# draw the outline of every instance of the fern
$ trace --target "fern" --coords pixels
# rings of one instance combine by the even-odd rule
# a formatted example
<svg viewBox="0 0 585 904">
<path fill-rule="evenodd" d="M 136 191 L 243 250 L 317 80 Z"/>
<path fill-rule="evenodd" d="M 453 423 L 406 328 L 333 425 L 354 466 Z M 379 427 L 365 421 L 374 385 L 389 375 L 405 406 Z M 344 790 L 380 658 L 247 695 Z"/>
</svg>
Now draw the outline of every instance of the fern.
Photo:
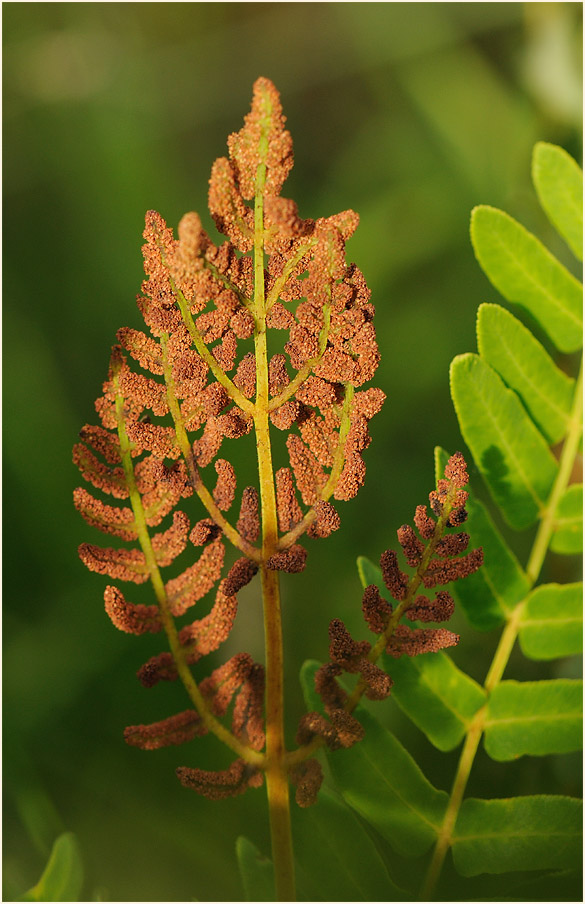
<svg viewBox="0 0 585 904">
<path fill-rule="evenodd" d="M 541 885 L 550 874 L 554 881 L 552 897 L 573 894 L 581 853 L 581 801 L 570 797 L 545 794 L 486 800 L 466 797 L 466 787 L 482 737 L 486 754 L 497 762 L 576 751 L 582 747 L 582 681 L 571 679 L 520 681 L 503 677 L 517 639 L 524 656 L 539 662 L 582 652 L 581 583 L 538 583 L 548 549 L 565 556 L 582 551 L 582 485 L 572 482 L 581 444 L 582 364 L 576 380 L 560 369 L 533 331 L 502 306 L 484 303 L 478 311 L 478 354 L 459 355 L 451 365 L 451 390 L 462 433 L 498 511 L 509 527 L 521 532 L 537 529 L 524 568 L 485 506 L 474 494 L 469 497 L 467 530 L 484 552 L 484 567 L 453 588 L 470 624 L 479 631 L 501 629 L 500 640 L 483 686 L 461 671 L 444 651 L 416 658 L 381 659 L 394 681 L 392 695 L 397 704 L 440 752 L 462 747 L 451 793 L 435 789 L 397 739 L 368 713 L 357 711 L 366 736 L 359 745 L 329 756 L 330 769 L 346 802 L 404 858 L 427 856 L 426 872 L 418 892 L 427 901 L 437 892 L 447 854 L 451 850 L 455 869 L 463 878 L 498 874 L 501 880 L 492 895 L 505 899 L 540 896 L 522 874 L 535 872 Z M 559 352 L 573 353 L 581 349 L 580 283 L 539 241 L 504 212 L 480 206 L 473 211 L 471 233 L 476 256 L 493 284 Z M 576 163 L 560 148 L 540 142 L 534 151 L 533 178 L 544 211 L 574 252 L 579 256 L 582 242 L 582 175 Z M 382 570 L 362 557 L 357 566 L 367 594 L 372 583 L 386 596 Z M 310 676 L 316 666 L 307 663 L 302 678 L 308 698 L 312 699 Z M 439 478 L 449 456 L 437 448 L 436 469 Z M 467 892 L 471 897 L 486 898 L 486 885 Z"/>
</svg>

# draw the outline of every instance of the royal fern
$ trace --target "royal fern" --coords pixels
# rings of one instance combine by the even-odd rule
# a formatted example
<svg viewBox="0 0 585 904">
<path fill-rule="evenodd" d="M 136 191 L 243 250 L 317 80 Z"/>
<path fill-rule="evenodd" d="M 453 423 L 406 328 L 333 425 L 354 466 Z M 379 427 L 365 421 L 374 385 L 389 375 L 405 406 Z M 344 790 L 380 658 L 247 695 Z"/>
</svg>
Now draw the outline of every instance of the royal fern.
<svg viewBox="0 0 585 904">
<path fill-rule="evenodd" d="M 462 455 L 453 456 L 431 500 L 436 521 L 421 510 L 416 523 L 426 546 L 406 527 L 401 541 L 416 572 L 409 582 L 399 569 L 393 552 L 384 554 L 385 579 L 398 604 L 395 611 L 369 588 L 367 621 L 378 636 L 376 644 L 352 641 L 340 620 L 331 622 L 331 662 L 318 679 L 328 717 L 311 710 L 300 722 L 297 750 L 287 751 L 284 744 L 283 663 L 279 574 L 303 571 L 307 554 L 300 538 L 325 538 L 339 527 L 340 517 L 330 500 L 353 499 L 365 479 L 363 452 L 369 444 L 368 423 L 385 402 L 382 390 L 360 388 L 373 378 L 379 360 L 369 291 L 359 268 L 345 260 L 345 243 L 359 223 L 353 210 L 320 220 L 300 219 L 295 203 L 279 196 L 292 164 L 292 144 L 274 85 L 259 78 L 244 128 L 228 137 L 229 157 L 215 161 L 210 179 L 209 206 L 214 222 L 227 241 L 215 246 L 194 212 L 182 218 L 177 241 L 158 212 L 147 213 L 143 249 L 146 277 L 138 304 L 149 332 L 123 327 L 111 355 L 108 378 L 95 405 L 102 425 L 84 427 L 73 457 L 87 483 L 126 504 L 112 506 L 80 486 L 74 493 L 75 506 L 90 525 L 132 546 L 104 547 L 84 542 L 78 552 L 89 569 L 116 581 L 152 585 L 157 604 L 131 603 L 116 584 L 105 586 L 105 609 L 116 628 L 134 634 L 165 632 L 169 649 L 150 658 L 137 672 L 144 687 L 181 679 L 191 706 L 158 722 L 126 728 L 126 743 L 147 750 L 182 744 L 212 732 L 237 756 L 227 768 L 213 771 L 190 765 L 177 768 L 180 783 L 213 800 L 233 796 L 267 783 L 276 894 L 281 901 L 295 898 L 295 876 L 289 805 L 289 781 L 296 785 L 296 801 L 303 809 L 316 802 L 323 775 L 314 753 L 324 742 L 331 748 L 349 748 L 363 736 L 363 728 L 352 712 L 363 694 L 377 700 L 389 694 L 392 680 L 376 663 L 384 649 L 413 655 L 453 644 L 459 639 L 446 629 L 412 629 L 399 623 L 402 614 L 436 622 L 450 618 L 454 603 L 449 594 L 441 590 L 433 601 L 416 592 L 421 581 L 427 588 L 473 572 L 481 565 L 481 550 L 460 556 L 468 537 L 444 537 L 447 528 L 463 522 L 467 476 Z M 235 622 L 239 593 L 260 571 L 267 653 L 263 665 L 241 652 L 197 682 L 191 667 L 224 644 Z M 222 445 L 255 435 L 259 484 L 243 487 L 236 523 L 228 514 L 236 501 L 237 471 L 228 459 L 217 457 Z M 289 465 L 273 473 L 273 428 L 286 438 Z M 208 613 L 180 626 L 176 623 L 215 588 L 215 599 Z M 197 497 L 205 515 L 193 524 L 182 508 L 188 497 Z M 343 670 L 360 676 L 349 699 L 335 679 Z M 289 331 L 283 351 L 269 352 L 269 332 Z M 226 539 L 241 554 L 222 579 Z M 320 813 L 342 808 L 325 793 Z M 179 575 L 163 576 L 176 559 L 183 563 Z M 185 564 L 184 553 L 194 546 L 200 553 Z M 215 484 L 210 490 L 209 469 L 213 464 Z M 335 821 L 354 820 L 349 812 Z"/>
<path fill-rule="evenodd" d="M 211 732 L 236 755 L 228 768 L 210 771 L 191 764 L 176 769 L 182 784 L 214 800 L 267 784 L 273 860 L 240 837 L 237 850 L 245 891 L 251 900 L 294 899 L 323 900 L 400 900 L 417 892 L 396 881 L 382 838 L 402 857 L 427 856 L 430 866 L 421 894 L 432 895 L 448 848 L 462 875 L 572 866 L 576 800 L 557 797 L 528 797 L 505 801 L 463 799 L 466 783 L 482 733 L 488 754 L 496 759 L 573 750 L 576 681 L 518 683 L 500 681 L 517 634 L 527 656 L 550 658 L 576 652 L 576 585 L 535 585 L 547 550 L 577 552 L 577 489 L 568 483 L 581 431 L 576 415 L 581 384 L 562 372 L 530 331 L 500 306 L 481 306 L 479 322 L 480 355 L 455 360 L 451 384 L 464 438 L 508 524 L 520 531 L 540 523 L 528 566 L 523 570 L 479 501 L 468 497 L 464 456 L 437 452 L 437 484 L 425 506 L 397 534 L 410 574 L 403 571 L 394 550 L 383 552 L 380 568 L 360 559 L 364 619 L 375 641 L 353 639 L 340 619 L 330 621 L 329 663 L 306 663 L 301 678 L 308 708 L 298 727 L 296 749 L 285 749 L 280 574 L 303 571 L 307 553 L 301 538 L 326 538 L 341 522 L 331 500 L 350 500 L 364 483 L 369 422 L 385 402 L 382 390 L 360 388 L 373 378 L 379 360 L 369 291 L 359 268 L 345 260 L 345 243 L 359 223 L 353 210 L 315 221 L 302 218 L 280 191 L 292 165 L 292 145 L 275 87 L 259 78 L 243 129 L 228 138 L 229 156 L 214 162 L 208 202 L 215 225 L 227 240 L 216 246 L 193 213 L 182 218 L 177 241 L 158 213 L 147 213 L 144 252 L 146 278 L 138 304 L 148 331 L 120 329 L 97 409 L 102 425 L 84 427 L 73 457 L 87 483 L 123 504 L 114 506 L 80 487 L 74 504 L 88 523 L 131 546 L 81 545 L 80 557 L 90 569 L 118 582 L 151 583 L 157 604 L 131 603 L 115 584 L 105 586 L 105 609 L 116 628 L 135 634 L 164 632 L 169 646 L 138 669 L 143 686 L 181 679 L 190 707 L 158 722 L 126 728 L 126 743 L 145 750 L 186 743 Z M 473 215 L 477 255 L 499 287 L 532 314 L 562 352 L 576 351 L 576 280 L 507 215 L 481 208 Z M 434 788 L 402 745 L 363 707 L 363 698 L 381 701 L 390 695 L 440 751 L 464 744 L 452 795 Z M 191 668 L 229 638 L 238 608 L 238 593 L 258 575 L 264 607 L 265 663 L 239 652 L 199 681 Z M 460 637 L 444 627 L 456 604 L 446 586 L 457 579 L 455 595 L 475 628 L 505 627 L 484 688 L 456 667 L 446 652 Z M 573 248 L 579 244 L 566 183 L 575 177 L 575 164 L 560 151 L 541 144 L 537 152 L 537 184 L 546 210 Z M 259 483 L 242 488 L 237 519 L 229 515 L 237 496 L 237 471 L 219 448 L 247 436 L 255 438 Z M 202 617 L 176 624 L 212 592 L 215 598 Z M 279 436 L 289 464 L 273 472 L 273 448 Z M 321 750 L 326 751 L 335 787 L 322 788 Z M 223 574 L 227 540 L 240 556 Z M 186 500 L 200 508 L 194 524 L 183 510 Z M 566 731 L 545 731 L 560 711 Z M 533 716 L 530 730 L 516 715 L 529 706 Z M 289 811 L 289 782 L 300 807 Z M 559 464 L 548 447 L 563 442 Z M 561 827 L 544 842 L 543 825 Z M 287 341 L 274 340 L 273 331 L 288 331 Z"/>
</svg>

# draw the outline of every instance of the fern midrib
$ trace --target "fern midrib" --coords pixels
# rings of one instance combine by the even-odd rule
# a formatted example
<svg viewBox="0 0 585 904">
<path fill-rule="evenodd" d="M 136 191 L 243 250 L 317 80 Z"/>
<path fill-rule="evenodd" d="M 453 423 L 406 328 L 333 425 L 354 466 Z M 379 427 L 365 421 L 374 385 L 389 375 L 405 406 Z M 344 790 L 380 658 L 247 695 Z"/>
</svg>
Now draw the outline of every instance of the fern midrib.
<svg viewBox="0 0 585 904">
<path fill-rule="evenodd" d="M 509 832 L 511 831 L 484 832 L 473 834 L 467 834 L 459 836 L 454 836 L 454 842 L 465 842 L 471 840 L 493 838 L 499 839 L 503 838 L 530 838 L 553 837 L 563 837 L 570 838 L 579 837 L 580 833 L 576 832 L 558 830 L 554 831 L 547 829 L 540 832 L 531 831 L 522 829 L 521 831 Z"/>
<path fill-rule="evenodd" d="M 529 558 L 525 573 L 531 590 L 538 579 L 552 536 L 555 523 L 554 516 L 558 502 L 568 486 L 582 431 L 581 422 L 583 399 L 583 360 L 576 385 L 568 431 L 563 447 L 557 474 Z M 439 878 L 447 851 L 453 842 L 455 825 L 478 747 L 486 724 L 488 707 L 487 703 L 478 710 L 469 728 L 460 759 L 442 829 L 439 833 L 435 847 L 418 900 L 430 901 Z M 483 687 L 489 695 L 501 680 L 522 624 L 522 618 L 527 600 L 527 596 L 514 607 L 503 631 Z"/>
<path fill-rule="evenodd" d="M 561 713 L 539 714 L 527 716 L 517 716 L 501 718 L 495 717 L 484 721 L 483 725 L 485 729 L 509 724 L 545 722 L 545 723 L 567 721 L 573 721 L 581 712 L 580 706 L 576 710 L 566 713 Z"/>
<path fill-rule="evenodd" d="M 560 626 L 576 624 L 582 624 L 582 616 L 577 615 L 577 616 L 558 618 L 554 617 L 550 618 L 538 618 L 538 619 L 526 617 L 522 618 L 521 630 L 526 627 L 530 627 L 534 625 L 551 626 Z"/>
<path fill-rule="evenodd" d="M 418 670 L 419 677 L 422 679 L 422 682 L 442 704 L 464 727 L 468 727 L 470 725 L 475 713 L 467 717 L 461 714 L 446 698 L 441 695 L 439 688 L 436 684 L 431 683 L 426 672 L 422 668 Z"/>
<path fill-rule="evenodd" d="M 269 393 L 265 279 L 264 199 L 266 184 L 272 109 L 269 99 L 264 97 L 264 107 L 260 128 L 254 198 L 254 309 L 255 323 L 254 340 L 256 371 L 256 400 L 251 412 L 254 420 L 260 493 L 262 536 L 262 554 L 261 571 L 265 651 L 265 712 L 266 734 L 265 775 L 268 801 L 272 856 L 274 871 L 277 901 L 296 901 L 293 846 L 290 815 L 289 783 L 285 764 L 283 635 L 280 596 L 279 571 L 268 569 L 267 561 L 275 553 L 278 542 L 278 527 L 268 408 Z"/>
</svg>

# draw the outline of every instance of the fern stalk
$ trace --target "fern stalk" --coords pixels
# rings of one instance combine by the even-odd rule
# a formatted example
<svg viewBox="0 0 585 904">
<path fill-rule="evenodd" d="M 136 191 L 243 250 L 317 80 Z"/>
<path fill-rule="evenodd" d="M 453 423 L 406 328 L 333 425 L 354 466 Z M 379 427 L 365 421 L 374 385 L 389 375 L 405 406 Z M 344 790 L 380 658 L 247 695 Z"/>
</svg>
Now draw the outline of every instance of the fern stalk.
<svg viewBox="0 0 585 904">
<path fill-rule="evenodd" d="M 583 380 L 583 363 L 581 359 L 579 376 L 576 384 L 568 432 L 564 442 L 560 458 L 557 476 L 541 518 L 525 571 L 531 591 L 539 577 L 553 533 L 555 515 L 560 498 L 568 486 L 578 451 L 582 430 Z M 486 721 L 488 706 L 487 701 L 476 713 L 470 723 L 460 757 L 445 816 L 419 896 L 419 900 L 428 901 L 432 899 L 441 874 L 446 855 L 452 843 L 454 829 Z M 525 597 L 512 610 L 501 636 L 483 686 L 489 696 L 502 679 L 517 638 L 526 601 Z"/>
<path fill-rule="evenodd" d="M 276 892 L 278 901 L 295 901 L 295 883 L 288 776 L 285 763 L 283 669 L 283 645 L 279 573 L 267 567 L 267 561 L 277 551 L 278 537 L 277 513 L 269 422 L 268 362 L 264 268 L 264 192 L 266 176 L 267 133 L 270 126 L 270 107 L 261 125 L 262 133 L 258 149 L 262 161 L 257 166 L 254 207 L 254 309 L 256 324 L 254 336 L 256 371 L 256 399 L 254 413 L 260 494 L 262 530 L 262 554 L 261 577 L 264 619 L 266 666 L 266 764 L 265 769 Z"/>
</svg>

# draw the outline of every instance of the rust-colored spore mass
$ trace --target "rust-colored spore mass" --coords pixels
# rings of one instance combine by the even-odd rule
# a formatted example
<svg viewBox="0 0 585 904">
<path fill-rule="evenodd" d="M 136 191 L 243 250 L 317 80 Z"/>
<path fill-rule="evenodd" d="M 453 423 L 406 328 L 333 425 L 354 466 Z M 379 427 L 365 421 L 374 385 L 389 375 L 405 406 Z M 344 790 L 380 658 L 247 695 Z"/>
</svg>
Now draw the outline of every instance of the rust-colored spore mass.
<svg viewBox="0 0 585 904">
<path fill-rule="evenodd" d="M 439 591 L 432 601 L 424 595 L 420 595 L 415 598 L 414 602 L 408 609 L 405 614 L 408 619 L 412 621 L 433 622 L 441 622 L 449 620 L 453 615 L 455 607 L 454 601 L 450 594 L 446 591 Z"/>
<path fill-rule="evenodd" d="M 298 573 L 304 570 L 305 567 L 307 554 L 306 549 L 298 544 L 295 544 L 283 552 L 274 554 L 267 560 L 266 564 L 267 568 L 276 571 L 283 571 L 289 573 Z"/>
<path fill-rule="evenodd" d="M 129 745 L 138 747 L 145 750 L 153 750 L 169 746 L 176 746 L 205 735 L 207 731 L 198 713 L 194 710 L 188 710 L 158 722 L 147 725 L 128 726 L 124 731 L 124 739 Z"/>
<path fill-rule="evenodd" d="M 291 781 L 296 785 L 295 801 L 300 807 L 305 808 L 311 806 L 317 802 L 317 795 L 323 781 L 323 772 L 320 764 L 316 759 L 312 758 L 305 761 L 290 772 Z"/>
<path fill-rule="evenodd" d="M 129 603 L 118 589 L 112 586 L 107 586 L 104 592 L 105 609 L 113 624 L 121 631 L 138 635 L 145 633 L 158 633 L 162 628 L 158 606 L 154 605 L 149 606 Z"/>
<path fill-rule="evenodd" d="M 414 656 L 426 653 L 434 653 L 457 644 L 460 636 L 444 628 L 436 629 L 412 629 L 405 625 L 398 625 L 394 635 L 386 647 L 386 652 L 396 658 L 404 654 Z"/>
<path fill-rule="evenodd" d="M 400 570 L 396 553 L 392 550 L 386 550 L 382 555 L 380 561 L 384 583 L 386 587 L 394 599 L 398 601 L 404 600 L 408 587 L 408 578 L 406 574 Z"/>
<path fill-rule="evenodd" d="M 371 631 L 377 634 L 383 633 L 387 627 L 389 619 L 393 611 L 390 603 L 383 599 L 377 586 L 373 584 L 365 588 L 362 600 L 362 611 L 366 622 Z"/>
<path fill-rule="evenodd" d="M 329 626 L 329 634 L 330 640 L 329 653 L 331 660 L 340 666 L 346 671 L 351 672 L 358 670 L 359 660 L 368 654 L 370 649 L 370 645 L 367 641 L 357 642 L 353 640 L 343 622 L 339 619 L 333 619 Z"/>
<path fill-rule="evenodd" d="M 260 532 L 260 526 L 259 505 L 258 490 L 254 487 L 250 486 L 243 489 L 240 513 L 237 524 L 237 528 L 242 537 L 252 544 L 258 539 Z"/>
<path fill-rule="evenodd" d="M 261 772 L 251 766 L 241 759 L 236 759 L 227 770 L 211 771 L 196 768 L 182 767 L 177 768 L 176 773 L 179 780 L 185 787 L 193 789 L 201 795 L 211 800 L 218 800 L 236 796 L 244 792 L 250 787 L 260 787 L 263 782 L 263 776 Z"/>
</svg>

